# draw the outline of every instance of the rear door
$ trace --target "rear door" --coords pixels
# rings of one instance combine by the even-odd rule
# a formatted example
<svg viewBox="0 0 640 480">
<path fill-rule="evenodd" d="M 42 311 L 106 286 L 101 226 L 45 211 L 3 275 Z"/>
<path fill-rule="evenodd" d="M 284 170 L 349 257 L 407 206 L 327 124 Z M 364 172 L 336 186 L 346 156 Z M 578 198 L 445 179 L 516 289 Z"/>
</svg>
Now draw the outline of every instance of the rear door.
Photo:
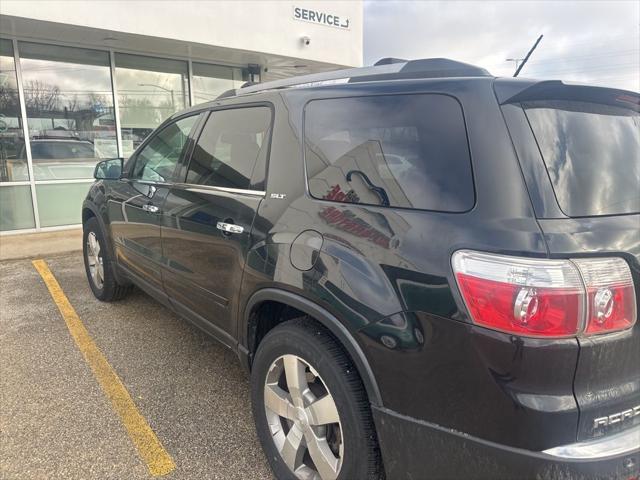
<svg viewBox="0 0 640 480">
<path fill-rule="evenodd" d="M 551 256 L 593 262 L 599 258 L 602 264 L 590 263 L 583 273 L 587 296 L 585 332 L 578 337 L 580 349 L 574 382 L 574 391 L 580 410 L 577 440 L 585 440 L 618 432 L 640 423 L 640 324 L 636 322 L 640 292 L 640 120 L 639 112 L 640 97 L 634 93 L 601 88 L 571 86 L 555 83 L 530 87 L 502 108 L 517 148 L 527 183 Z"/>
<path fill-rule="evenodd" d="M 232 322 L 236 311 L 246 254 L 252 242 L 251 233 L 253 220 L 264 193 L 265 170 L 272 120 L 272 109 L 265 104 L 216 110 L 211 112 L 204 125 L 187 166 L 183 182 L 174 184 L 165 202 L 162 232 L 162 246 L 167 265 L 164 275 L 164 287 L 176 308 L 224 342 L 231 343 L 236 332 Z"/>
</svg>

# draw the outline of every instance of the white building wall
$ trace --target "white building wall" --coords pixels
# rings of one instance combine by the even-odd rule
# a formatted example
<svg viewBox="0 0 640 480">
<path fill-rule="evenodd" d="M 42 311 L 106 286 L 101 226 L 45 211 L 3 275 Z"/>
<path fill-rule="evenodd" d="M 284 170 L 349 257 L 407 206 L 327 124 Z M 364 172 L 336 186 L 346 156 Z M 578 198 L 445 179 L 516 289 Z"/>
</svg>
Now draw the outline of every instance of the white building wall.
<svg viewBox="0 0 640 480">
<path fill-rule="evenodd" d="M 2 0 L 2 14 L 39 20 L 134 34 L 278 55 L 348 66 L 362 66 L 363 45 L 363 8 L 361 0 L 341 1 L 237 0 L 200 1 L 196 0 L 162 1 L 132 0 L 127 1 L 105 0 L 82 1 L 64 0 L 51 1 L 31 0 Z M 294 18 L 294 7 L 305 9 L 339 18 L 343 24 L 349 21 L 349 29 Z M 301 40 L 302 37 L 309 37 L 311 41 L 306 47 Z"/>
</svg>

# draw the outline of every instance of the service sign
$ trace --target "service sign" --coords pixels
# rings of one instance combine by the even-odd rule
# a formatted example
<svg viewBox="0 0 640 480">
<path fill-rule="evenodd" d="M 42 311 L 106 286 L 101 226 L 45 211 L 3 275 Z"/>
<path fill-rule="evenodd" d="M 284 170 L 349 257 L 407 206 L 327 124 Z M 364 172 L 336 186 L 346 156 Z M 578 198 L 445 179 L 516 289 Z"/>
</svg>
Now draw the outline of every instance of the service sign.
<svg viewBox="0 0 640 480">
<path fill-rule="evenodd" d="M 343 29 L 350 29 L 350 22 L 349 18 L 344 17 L 331 13 L 313 9 L 298 7 L 293 7 L 293 15 L 294 19 L 322 25 L 335 27 Z"/>
</svg>

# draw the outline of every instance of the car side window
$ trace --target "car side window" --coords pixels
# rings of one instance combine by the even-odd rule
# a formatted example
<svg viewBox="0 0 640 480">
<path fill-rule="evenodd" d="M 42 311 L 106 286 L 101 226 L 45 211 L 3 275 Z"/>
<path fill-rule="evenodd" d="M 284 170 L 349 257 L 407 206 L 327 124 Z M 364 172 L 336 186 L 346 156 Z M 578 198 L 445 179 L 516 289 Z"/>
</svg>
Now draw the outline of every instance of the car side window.
<svg viewBox="0 0 640 480">
<path fill-rule="evenodd" d="M 165 127 L 152 138 L 137 156 L 131 177 L 140 180 L 156 182 L 166 182 L 170 181 L 177 164 L 186 145 L 189 134 L 199 115 L 194 115 L 179 120 Z"/>
<path fill-rule="evenodd" d="M 186 179 L 186 183 L 240 189 L 249 189 L 253 172 L 258 161 L 267 155 L 271 122 L 271 108 L 259 106 L 221 110 L 212 112 L 201 133 L 191 158 Z"/>
<path fill-rule="evenodd" d="M 453 97 L 437 94 L 404 94 L 313 100 L 305 108 L 305 156 L 310 194 L 316 198 L 339 202 L 450 212 L 465 212 L 474 206 L 475 198 L 471 162 L 463 113 L 460 105 Z"/>
</svg>

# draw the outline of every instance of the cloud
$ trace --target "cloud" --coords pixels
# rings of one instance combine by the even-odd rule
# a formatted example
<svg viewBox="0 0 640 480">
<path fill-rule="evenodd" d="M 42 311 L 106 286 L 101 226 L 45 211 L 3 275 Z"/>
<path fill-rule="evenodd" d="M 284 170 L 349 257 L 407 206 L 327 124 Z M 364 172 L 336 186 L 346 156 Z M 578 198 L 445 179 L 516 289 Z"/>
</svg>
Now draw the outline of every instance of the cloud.
<svg viewBox="0 0 640 480">
<path fill-rule="evenodd" d="M 479 65 L 500 76 L 512 76 L 515 64 L 504 60 L 508 58 L 523 58 L 540 33 L 545 36 L 519 76 L 534 78 L 557 79 L 602 85 L 640 91 L 640 2 L 632 1 L 373 1 L 364 1 L 364 64 L 371 64 L 381 58 L 390 56 L 410 59 L 436 57 L 447 57 Z"/>
</svg>

